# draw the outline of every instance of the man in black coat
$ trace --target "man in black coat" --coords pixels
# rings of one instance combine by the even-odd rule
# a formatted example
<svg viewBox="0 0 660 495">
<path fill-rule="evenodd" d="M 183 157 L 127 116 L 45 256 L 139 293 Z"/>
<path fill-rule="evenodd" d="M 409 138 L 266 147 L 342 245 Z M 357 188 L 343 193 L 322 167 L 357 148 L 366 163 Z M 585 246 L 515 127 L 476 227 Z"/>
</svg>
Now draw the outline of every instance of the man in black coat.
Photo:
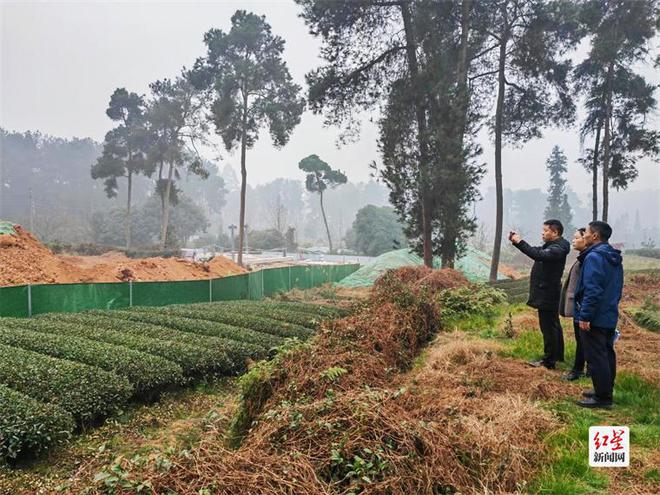
<svg viewBox="0 0 660 495">
<path fill-rule="evenodd" d="M 510 232 L 509 239 L 515 247 L 529 257 L 534 260 L 530 278 L 530 292 L 527 304 L 538 310 L 540 328 L 543 336 L 544 346 L 544 353 L 541 360 L 529 362 L 534 367 L 543 366 L 549 369 L 554 369 L 557 361 L 564 361 L 564 347 L 563 334 L 558 312 L 561 292 L 561 279 L 565 266 L 566 258 L 570 250 L 570 244 L 562 237 L 563 227 L 559 220 L 546 220 L 543 225 L 542 239 L 544 243 L 541 247 L 533 247 L 523 240 L 520 235 L 515 232 Z"/>
</svg>

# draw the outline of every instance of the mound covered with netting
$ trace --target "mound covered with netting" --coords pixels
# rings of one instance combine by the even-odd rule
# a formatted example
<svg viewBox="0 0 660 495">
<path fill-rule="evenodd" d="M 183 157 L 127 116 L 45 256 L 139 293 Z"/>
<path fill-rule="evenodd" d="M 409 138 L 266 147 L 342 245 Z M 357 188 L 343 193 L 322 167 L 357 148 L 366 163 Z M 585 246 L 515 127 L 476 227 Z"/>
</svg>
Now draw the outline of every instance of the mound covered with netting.
<svg viewBox="0 0 660 495">
<path fill-rule="evenodd" d="M 410 266 L 420 266 L 424 264 L 421 257 L 407 249 L 401 249 L 382 254 L 337 284 L 344 287 L 364 287 L 371 286 L 386 270 Z M 490 256 L 472 247 L 468 247 L 462 257 L 457 260 L 455 268 L 462 273 L 471 282 L 479 283 L 488 281 L 490 270 Z M 503 266 L 498 275 L 498 281 L 512 278 L 511 270 Z M 441 265 L 440 257 L 434 257 L 434 267 L 438 269 Z"/>
</svg>

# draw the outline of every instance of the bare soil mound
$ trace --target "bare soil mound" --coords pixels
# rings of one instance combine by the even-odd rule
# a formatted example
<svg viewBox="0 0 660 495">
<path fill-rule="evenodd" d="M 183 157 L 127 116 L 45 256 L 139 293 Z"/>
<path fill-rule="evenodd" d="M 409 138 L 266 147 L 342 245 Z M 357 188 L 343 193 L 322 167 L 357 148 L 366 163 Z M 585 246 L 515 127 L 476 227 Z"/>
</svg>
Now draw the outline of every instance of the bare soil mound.
<svg viewBox="0 0 660 495">
<path fill-rule="evenodd" d="M 118 252 L 111 252 L 98 256 L 85 256 L 55 255 L 29 232 L 17 224 L 14 228 L 16 235 L 10 234 L 0 235 L 0 286 L 6 286 L 28 284 L 82 283 L 100 282 L 155 281 L 192 280 L 215 278 L 242 273 L 246 271 L 227 258 L 219 256 L 208 263 L 199 263 L 176 258 L 159 258 L 131 259 Z"/>
</svg>

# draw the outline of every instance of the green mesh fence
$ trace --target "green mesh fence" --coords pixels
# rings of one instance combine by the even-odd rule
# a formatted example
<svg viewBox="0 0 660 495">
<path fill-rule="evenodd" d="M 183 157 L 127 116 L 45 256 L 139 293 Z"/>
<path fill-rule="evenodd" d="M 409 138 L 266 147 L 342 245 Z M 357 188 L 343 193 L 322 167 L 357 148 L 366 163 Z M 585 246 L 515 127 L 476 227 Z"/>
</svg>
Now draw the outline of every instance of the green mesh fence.
<svg viewBox="0 0 660 495">
<path fill-rule="evenodd" d="M 16 287 L 12 287 L 0 288 L 0 316 L 17 317 L 29 316 L 29 290 L 28 286 L 18 286 Z"/>
<path fill-rule="evenodd" d="M 280 292 L 286 292 L 291 289 L 290 272 L 290 267 L 284 267 L 282 268 L 276 268 L 263 271 L 263 295 L 267 297 Z"/>
<path fill-rule="evenodd" d="M 207 280 L 201 280 L 199 281 L 146 282 L 133 282 L 132 287 L 133 292 L 132 299 L 132 306 L 160 306 L 172 304 L 184 304 L 191 303 L 210 302 L 211 281 Z"/>
<path fill-rule="evenodd" d="M 256 300 L 295 288 L 306 289 L 332 282 L 338 282 L 358 269 L 360 265 L 314 265 L 273 268 L 211 280 L 189 281 L 116 283 L 38 285 L 0 288 L 0 316 L 22 317 L 51 312 L 76 312 L 91 309 L 113 309 L 132 306 L 158 306 L 228 300 L 251 299 Z"/>
<path fill-rule="evenodd" d="M 313 288 L 311 275 L 312 271 L 312 267 L 302 266 L 295 266 L 291 268 L 291 288 L 304 289 Z"/>
<path fill-rule="evenodd" d="M 213 301 L 233 300 L 242 299 L 249 299 L 249 274 L 241 274 L 212 280 L 212 297 Z"/>
<path fill-rule="evenodd" d="M 98 283 L 96 284 L 73 284 L 51 285 L 39 285 L 31 286 L 31 303 L 33 315 L 52 312 L 77 312 L 92 309 L 114 309 L 128 306 L 130 302 L 130 284 L 110 283 Z"/>
</svg>

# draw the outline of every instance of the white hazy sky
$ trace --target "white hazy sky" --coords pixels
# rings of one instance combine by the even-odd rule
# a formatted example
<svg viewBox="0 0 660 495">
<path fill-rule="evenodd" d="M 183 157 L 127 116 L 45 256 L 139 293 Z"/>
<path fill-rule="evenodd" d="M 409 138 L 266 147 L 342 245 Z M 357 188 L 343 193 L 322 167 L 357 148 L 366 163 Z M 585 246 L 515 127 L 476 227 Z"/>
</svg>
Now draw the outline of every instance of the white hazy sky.
<svg viewBox="0 0 660 495">
<path fill-rule="evenodd" d="M 147 93 L 149 83 L 157 79 L 176 76 L 183 65 L 190 66 L 196 58 L 204 54 L 203 34 L 210 28 L 230 29 L 230 16 L 239 8 L 265 15 L 274 32 L 286 39 L 285 58 L 295 80 L 304 87 L 304 74 L 322 63 L 318 57 L 320 42 L 309 34 L 304 23 L 298 16 L 298 7 L 290 0 L 185 2 L 153 1 L 101 2 L 15 1 L 0 0 L 1 33 L 0 42 L 0 126 L 15 131 L 35 130 L 61 137 L 91 137 L 100 141 L 113 124 L 104 114 L 110 95 L 118 86 L 140 93 Z M 352 181 L 368 180 L 370 174 L 369 163 L 378 159 L 376 144 L 377 129 L 366 117 L 360 142 L 340 148 L 336 147 L 337 129 L 323 128 L 321 117 L 306 112 L 286 148 L 278 150 L 271 146 L 267 133 L 263 134 L 258 144 L 248 152 L 248 181 L 254 184 L 266 182 L 278 177 L 302 178 L 297 166 L 298 160 L 315 152 L 334 166 L 346 171 Z M 577 130 L 546 130 L 544 139 L 535 140 L 518 149 L 505 149 L 503 169 L 505 186 L 513 189 L 547 187 L 545 161 L 555 143 L 562 147 L 570 160 L 569 181 L 574 190 L 585 194 L 590 188 L 590 177 L 574 162 L 580 153 Z M 639 164 L 640 176 L 630 189 L 660 188 L 660 167 L 647 160 Z M 493 147 L 485 133 L 481 143 L 484 148 L 483 161 L 487 163 L 489 171 L 482 184 L 482 190 L 493 184 Z M 655 84 L 660 83 L 660 73 L 649 69 L 644 72 Z M 228 155 L 223 151 L 223 159 L 234 166 L 238 165 L 238 154 Z"/>
</svg>

